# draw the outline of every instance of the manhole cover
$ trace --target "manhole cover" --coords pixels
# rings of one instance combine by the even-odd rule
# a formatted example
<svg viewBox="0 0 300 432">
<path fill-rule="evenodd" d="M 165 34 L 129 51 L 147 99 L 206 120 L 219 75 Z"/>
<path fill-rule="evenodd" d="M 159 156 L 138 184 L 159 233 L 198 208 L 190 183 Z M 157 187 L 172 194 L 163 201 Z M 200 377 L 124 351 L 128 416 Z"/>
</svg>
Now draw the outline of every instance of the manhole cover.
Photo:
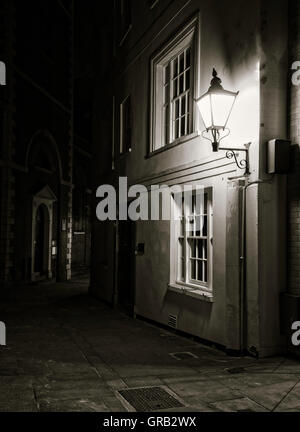
<svg viewBox="0 0 300 432">
<path fill-rule="evenodd" d="M 233 368 L 229 368 L 228 367 L 227 372 L 233 374 L 237 374 L 246 372 L 246 369 L 242 367 L 235 367 Z"/>
<path fill-rule="evenodd" d="M 167 391 L 163 388 L 158 386 L 156 387 L 147 387 L 130 389 L 120 390 L 118 392 L 136 411 L 141 412 L 145 412 L 179 407 L 183 407 L 184 405 Z"/>
</svg>

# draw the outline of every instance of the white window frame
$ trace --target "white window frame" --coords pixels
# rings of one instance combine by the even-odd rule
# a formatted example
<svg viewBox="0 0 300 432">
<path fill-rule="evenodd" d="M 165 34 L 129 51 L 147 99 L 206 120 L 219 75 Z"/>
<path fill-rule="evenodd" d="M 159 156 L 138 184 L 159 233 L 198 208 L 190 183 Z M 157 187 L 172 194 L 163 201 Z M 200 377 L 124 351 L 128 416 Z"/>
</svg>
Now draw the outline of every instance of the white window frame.
<svg viewBox="0 0 300 432">
<path fill-rule="evenodd" d="M 213 204 L 212 187 L 205 188 L 201 193 L 207 194 L 207 252 L 206 256 L 207 260 L 207 281 L 205 282 L 190 279 L 191 271 L 190 264 L 191 256 L 188 231 L 184 228 L 182 236 L 181 220 L 177 218 L 171 221 L 170 237 L 171 265 L 170 284 L 180 287 L 186 287 L 210 293 L 212 293 L 213 285 L 212 281 L 213 279 Z M 183 241 L 184 271 L 184 278 L 182 279 L 180 274 L 181 264 L 181 260 L 179 254 L 179 241 L 180 237 Z M 187 216 L 187 204 L 185 201 L 184 206 L 184 212 Z M 172 205 L 176 206 L 174 195 L 172 197 Z M 198 240 L 202 237 L 197 238 Z"/>
<path fill-rule="evenodd" d="M 199 36 L 200 18 L 198 14 L 175 35 L 151 60 L 151 90 L 150 113 L 150 153 L 178 142 L 184 141 L 198 129 L 199 117 L 197 113 L 194 101 L 199 95 L 199 77 L 200 69 L 199 65 L 200 59 L 200 45 Z M 165 124 L 163 111 L 164 105 L 163 95 L 164 91 L 164 71 L 166 66 L 181 53 L 190 47 L 191 51 L 190 80 L 189 125 L 187 133 L 175 139 L 174 135 L 173 120 L 173 103 L 170 103 L 170 113 L 169 117 L 170 133 L 170 138 L 169 143 L 165 144 L 164 140 L 165 130 Z"/>
</svg>

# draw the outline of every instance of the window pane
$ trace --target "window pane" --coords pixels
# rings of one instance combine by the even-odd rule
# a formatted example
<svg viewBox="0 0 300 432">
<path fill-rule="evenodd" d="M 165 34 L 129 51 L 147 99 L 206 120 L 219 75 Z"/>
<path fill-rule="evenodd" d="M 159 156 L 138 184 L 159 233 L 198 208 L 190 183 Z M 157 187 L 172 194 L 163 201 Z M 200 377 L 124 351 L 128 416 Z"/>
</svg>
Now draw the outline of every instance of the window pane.
<svg viewBox="0 0 300 432">
<path fill-rule="evenodd" d="M 185 90 L 188 90 L 190 87 L 190 70 L 187 70 L 185 74 L 186 76 L 186 81 Z"/>
<path fill-rule="evenodd" d="M 203 236 L 207 236 L 207 216 L 204 216 L 203 219 L 203 223 L 202 234 Z"/>
<path fill-rule="evenodd" d="M 183 136 L 185 135 L 185 127 L 186 117 L 182 117 L 181 120 L 181 128 L 180 135 Z"/>
<path fill-rule="evenodd" d="M 206 282 L 208 281 L 207 272 L 207 261 L 204 261 L 203 264 L 203 281 Z"/>
<path fill-rule="evenodd" d="M 206 199 L 205 206 L 208 207 L 207 194 L 200 195 L 203 199 L 201 208 L 197 208 L 196 204 L 198 200 L 197 195 L 193 194 L 186 202 L 182 196 L 183 204 L 182 208 L 185 208 L 185 215 L 181 216 L 179 221 L 180 235 L 177 239 L 178 241 L 178 271 L 177 276 L 181 282 L 187 281 L 186 266 L 188 263 L 188 281 L 194 284 L 198 282 L 200 285 L 208 282 L 208 250 L 209 240 L 206 238 L 196 238 L 196 235 L 202 236 L 207 233 L 207 215 L 204 214 L 204 198 Z M 184 245 L 186 241 L 188 248 L 186 252 Z M 197 220 L 200 226 L 200 227 L 195 226 Z M 205 227 L 203 229 L 200 223 L 204 223 Z"/>
<path fill-rule="evenodd" d="M 181 101 L 181 115 L 185 115 L 186 111 L 186 96 L 183 96 L 182 100 Z"/>
<path fill-rule="evenodd" d="M 175 119 L 178 119 L 180 114 L 179 113 L 179 99 L 177 99 L 175 103 Z"/>
<path fill-rule="evenodd" d="M 194 235 L 194 217 L 192 216 L 188 218 L 188 235 L 189 237 L 193 237 Z"/>
<path fill-rule="evenodd" d="M 203 262 L 200 260 L 198 260 L 197 263 L 197 272 L 198 278 L 196 278 L 200 281 L 204 281 L 203 276 Z"/>
<path fill-rule="evenodd" d="M 193 209 L 192 205 L 193 201 L 193 194 L 191 197 L 191 194 L 187 194 L 186 197 L 186 210 L 188 215 L 193 215 Z"/>
<path fill-rule="evenodd" d="M 201 228 L 202 228 L 201 224 L 202 220 L 201 216 L 196 216 L 195 219 L 195 224 L 196 236 L 201 236 Z"/>
<path fill-rule="evenodd" d="M 194 260 L 190 260 L 191 266 L 191 279 L 197 280 L 196 279 L 196 261 Z"/>
<path fill-rule="evenodd" d="M 186 51 L 186 67 L 187 69 L 190 65 L 191 58 L 190 57 L 190 49 L 189 47 Z"/>
<path fill-rule="evenodd" d="M 202 240 L 197 240 L 197 257 L 199 258 L 203 258 L 203 249 Z"/>
<path fill-rule="evenodd" d="M 195 214 L 196 204 L 196 197 L 194 193 L 192 196 L 192 213 Z"/>
<path fill-rule="evenodd" d="M 203 194 L 199 193 L 198 193 L 196 194 L 195 195 L 195 199 L 196 203 L 195 208 L 195 212 L 197 215 L 201 215 L 203 213 L 202 210 L 202 200 Z"/>
<path fill-rule="evenodd" d="M 179 65 L 180 65 L 179 69 L 179 73 L 182 73 L 184 70 L 184 54 L 183 52 L 180 56 Z"/>
<path fill-rule="evenodd" d="M 175 121 L 174 128 L 172 132 L 173 136 L 169 139 L 177 139 L 190 133 L 190 127 L 189 123 L 190 119 L 189 94 L 188 94 L 191 84 L 190 79 L 191 69 L 191 55 L 190 48 L 188 48 L 172 61 L 173 68 L 172 75 L 172 88 L 173 86 L 171 101 L 173 98 L 173 120 Z M 179 117 L 181 119 L 177 124 L 176 121 Z M 178 97 L 182 97 L 178 103 L 177 99 Z"/>
<path fill-rule="evenodd" d="M 207 256 L 207 240 L 202 240 L 202 248 L 203 258 L 205 259 L 209 258 Z"/>
<path fill-rule="evenodd" d="M 184 89 L 184 75 L 182 75 L 184 74 L 180 75 L 179 80 L 179 94 L 183 93 Z"/>
<path fill-rule="evenodd" d="M 179 222 L 180 230 L 180 235 L 177 239 L 178 243 L 178 262 L 177 276 L 182 282 L 189 281 L 194 284 L 199 282 L 199 285 L 208 283 L 209 255 L 208 246 L 209 248 L 209 242 L 208 238 L 197 238 L 197 236 L 202 237 L 208 236 L 207 215 L 203 212 L 209 207 L 207 192 L 200 195 L 193 194 L 185 197 L 182 196 L 184 213 L 180 218 Z M 201 208 L 197 208 L 196 204 L 199 204 L 199 195 L 201 198 Z M 188 276 L 186 273 L 186 266 L 188 263 Z M 185 246 L 187 240 L 187 251 Z M 184 121 L 184 117 L 180 120 Z"/>
<path fill-rule="evenodd" d="M 175 139 L 179 137 L 179 120 L 176 120 L 175 125 Z"/>
<path fill-rule="evenodd" d="M 189 240 L 190 246 L 190 255 L 192 258 L 196 258 L 196 240 L 191 239 Z"/>
</svg>

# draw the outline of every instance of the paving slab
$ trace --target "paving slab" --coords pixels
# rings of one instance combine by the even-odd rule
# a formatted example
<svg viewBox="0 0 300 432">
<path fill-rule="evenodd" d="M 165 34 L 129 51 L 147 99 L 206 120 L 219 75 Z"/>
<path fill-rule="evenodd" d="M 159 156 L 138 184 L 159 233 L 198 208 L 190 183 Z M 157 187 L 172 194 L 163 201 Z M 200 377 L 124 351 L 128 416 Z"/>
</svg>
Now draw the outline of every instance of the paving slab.
<svg viewBox="0 0 300 432">
<path fill-rule="evenodd" d="M 281 411 L 297 410 L 300 406 L 300 383 L 298 379 L 298 383 L 294 386 L 275 408 L 274 411 Z M 299 411 L 300 413 L 300 408 Z"/>
<path fill-rule="evenodd" d="M 210 404 L 210 405 L 220 411 L 229 412 L 265 412 L 269 411 L 265 408 L 259 405 L 250 399 L 245 397 L 241 398 L 240 398 L 229 400 L 220 401 L 213 403 Z"/>
<path fill-rule="evenodd" d="M 7 326 L 7 347 L 0 347 L 0 411 L 40 411 L 59 412 L 83 411 L 124 412 L 128 409 L 118 396 L 118 390 L 154 386 L 164 386 L 184 401 L 184 407 L 174 409 L 173 412 L 200 411 L 300 411 L 300 361 L 279 356 L 267 359 L 257 360 L 251 357 L 231 357 L 213 347 L 206 346 L 194 340 L 140 320 L 135 320 L 120 312 L 110 308 L 96 299 L 88 296 L 88 281 L 82 278 L 76 282 L 29 286 L 17 288 L 10 299 L 0 305 L 0 316 Z"/>
</svg>

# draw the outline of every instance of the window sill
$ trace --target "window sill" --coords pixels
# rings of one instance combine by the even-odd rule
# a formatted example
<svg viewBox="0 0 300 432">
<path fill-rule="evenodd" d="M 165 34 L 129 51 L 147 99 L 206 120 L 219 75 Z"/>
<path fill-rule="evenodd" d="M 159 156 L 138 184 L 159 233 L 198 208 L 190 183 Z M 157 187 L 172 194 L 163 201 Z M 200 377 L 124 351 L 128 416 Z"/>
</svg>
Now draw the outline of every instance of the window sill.
<svg viewBox="0 0 300 432">
<path fill-rule="evenodd" d="M 146 159 L 151 158 L 151 157 L 161 153 L 177 146 L 183 143 L 191 140 L 199 136 L 199 134 L 198 132 L 194 132 L 190 134 L 179 138 L 174 141 L 173 142 L 162 147 L 156 150 L 154 150 L 148 153 L 145 157 Z"/>
<path fill-rule="evenodd" d="M 214 301 L 213 298 L 213 294 L 209 292 L 203 290 L 199 287 L 200 288 L 194 288 L 187 286 L 179 285 L 175 283 L 172 283 L 168 284 L 168 290 L 174 292 L 191 297 L 204 301 L 211 303 Z"/>
</svg>

